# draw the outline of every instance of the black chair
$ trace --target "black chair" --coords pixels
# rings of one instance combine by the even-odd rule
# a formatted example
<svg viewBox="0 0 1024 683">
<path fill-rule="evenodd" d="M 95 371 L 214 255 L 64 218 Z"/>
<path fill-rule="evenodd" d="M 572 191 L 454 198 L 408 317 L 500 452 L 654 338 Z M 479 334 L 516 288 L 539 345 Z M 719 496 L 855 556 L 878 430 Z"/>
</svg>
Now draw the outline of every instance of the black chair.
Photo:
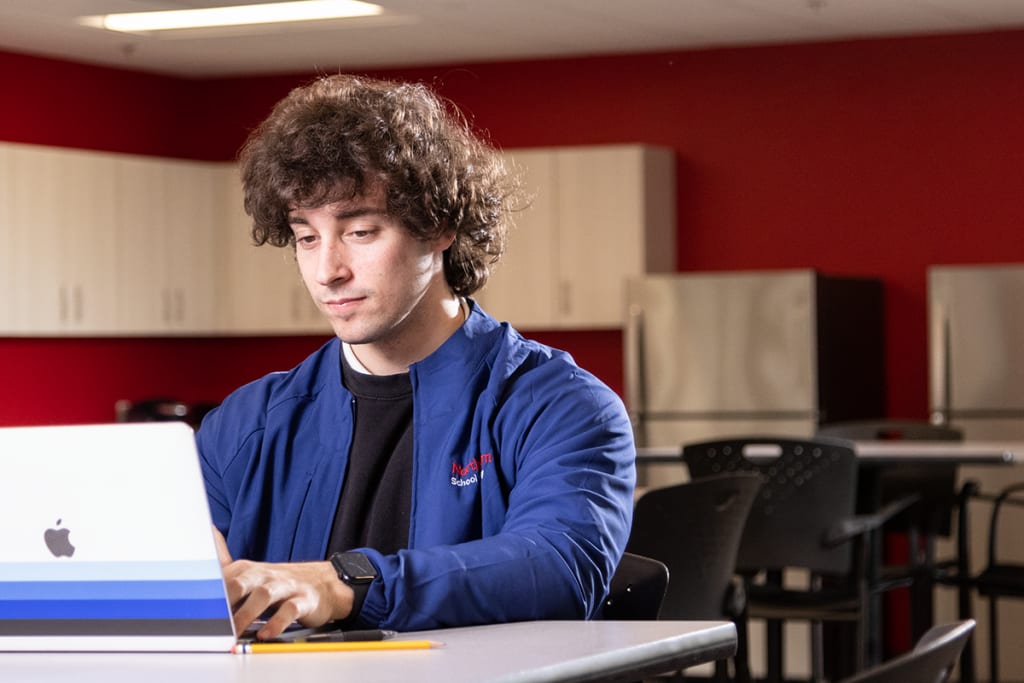
<svg viewBox="0 0 1024 683">
<path fill-rule="evenodd" d="M 685 620 L 737 620 L 742 616 L 744 600 L 742 585 L 735 577 L 736 558 L 749 510 L 761 485 L 761 476 L 751 471 L 717 476 L 649 491 L 637 501 L 627 550 L 656 558 L 668 566 L 670 579 L 661 614 L 662 618 Z M 745 683 L 749 679 L 746 633 L 738 631 L 737 654 L 734 658 L 735 681 Z M 728 680 L 727 662 L 719 660 L 716 664 L 716 679 Z"/>
<path fill-rule="evenodd" d="M 842 440 L 781 438 L 772 436 L 727 439 L 686 445 L 682 454 L 693 479 L 741 471 L 756 471 L 764 480 L 751 509 L 738 552 L 737 569 L 744 577 L 748 613 L 737 627 L 745 630 L 747 617 L 767 620 L 767 679 L 775 683 L 783 679 L 782 621 L 803 620 L 812 623 L 812 674 L 817 681 L 824 678 L 821 626 L 823 622 L 839 622 L 854 625 L 853 662 L 830 656 L 838 674 L 853 673 L 878 660 L 877 643 L 869 641 L 869 625 L 874 618 L 871 599 L 876 588 L 870 569 L 873 565 L 871 534 L 910 503 L 906 500 L 896 502 L 871 515 L 855 515 L 858 464 L 851 443 Z M 807 569 L 811 578 L 806 589 L 785 588 L 782 582 L 782 571 L 787 568 Z M 766 580 L 755 582 L 755 577 L 763 572 Z"/>
<path fill-rule="evenodd" d="M 936 559 L 935 539 L 951 536 L 953 513 L 964 496 L 957 489 L 957 464 L 930 463 L 902 463 L 896 466 L 861 467 L 858 510 L 870 512 L 892 501 L 912 495 L 917 498 L 914 504 L 886 524 L 886 531 L 906 534 L 907 563 L 888 562 L 880 573 L 892 588 L 910 586 L 910 639 L 917 641 L 933 624 L 933 594 L 936 583 L 954 583 L 953 577 L 958 565 L 957 558 Z M 863 441 L 891 440 L 910 441 L 961 441 L 963 436 L 961 431 L 949 426 L 935 425 L 925 421 L 880 419 L 839 422 L 820 425 L 817 436 Z"/>
<path fill-rule="evenodd" d="M 933 627 L 924 634 L 910 652 L 846 679 L 841 683 L 944 683 L 948 680 L 957 658 L 970 638 L 975 627 L 974 620 L 966 620 Z"/>
<path fill-rule="evenodd" d="M 655 559 L 632 553 L 626 552 L 621 559 L 611 580 L 609 594 L 603 605 L 601 617 L 607 620 L 657 620 L 662 607 L 669 581 L 669 571 L 665 564 Z"/>
<path fill-rule="evenodd" d="M 989 642 L 990 680 L 994 683 L 999 680 L 998 616 L 997 605 L 1000 598 L 1024 598 L 1024 564 L 1012 563 L 1001 559 L 999 547 L 999 522 L 1005 513 L 1005 505 L 1024 505 L 1024 481 L 1006 487 L 995 497 L 990 519 L 986 566 L 981 573 L 974 577 L 970 582 L 979 594 L 988 598 L 989 610 Z"/>
<path fill-rule="evenodd" d="M 609 594 L 602 606 L 600 618 L 606 620 L 656 620 L 661 610 L 669 581 L 669 571 L 665 564 L 655 559 L 626 551 L 616 568 L 611 580 Z"/>
</svg>

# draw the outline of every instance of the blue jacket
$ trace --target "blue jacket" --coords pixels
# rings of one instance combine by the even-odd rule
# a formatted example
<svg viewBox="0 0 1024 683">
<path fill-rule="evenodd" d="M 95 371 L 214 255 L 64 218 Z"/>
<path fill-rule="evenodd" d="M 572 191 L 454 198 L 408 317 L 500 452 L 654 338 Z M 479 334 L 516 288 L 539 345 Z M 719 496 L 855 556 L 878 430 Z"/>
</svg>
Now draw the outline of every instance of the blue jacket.
<svg viewBox="0 0 1024 683">
<path fill-rule="evenodd" d="M 631 428 L 622 403 L 610 389 L 576 365 L 568 354 L 522 338 L 511 326 L 498 323 L 474 304 L 467 322 L 433 354 L 409 368 L 414 394 L 414 480 L 408 549 L 388 556 L 362 548 L 381 573 L 366 596 L 359 619 L 382 628 L 413 630 L 517 620 L 587 618 L 595 615 L 626 542 L 631 522 L 636 455 Z M 347 464 L 353 424 L 353 400 L 340 381 L 340 342 L 334 338 L 290 372 L 274 373 L 238 389 L 205 418 L 197 438 L 214 523 L 225 535 L 233 557 L 264 561 L 323 560 Z"/>
</svg>

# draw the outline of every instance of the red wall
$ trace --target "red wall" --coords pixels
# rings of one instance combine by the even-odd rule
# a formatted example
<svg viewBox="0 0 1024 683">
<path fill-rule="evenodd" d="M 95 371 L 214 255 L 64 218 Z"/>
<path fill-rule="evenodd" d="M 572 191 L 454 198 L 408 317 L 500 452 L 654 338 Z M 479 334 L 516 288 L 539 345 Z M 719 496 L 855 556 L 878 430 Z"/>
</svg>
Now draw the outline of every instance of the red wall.
<svg viewBox="0 0 1024 683">
<path fill-rule="evenodd" d="M 678 264 L 682 270 L 814 267 L 828 272 L 877 276 L 886 282 L 889 415 L 903 417 L 926 416 L 925 271 L 927 264 L 1024 261 L 1024 242 L 1011 232 L 1024 224 L 1024 57 L 1024 31 L 984 34 L 409 69 L 376 74 L 431 82 L 503 147 L 645 141 L 678 151 Z M 200 80 L 177 79 L 0 53 L 0 82 L 6 92 L 0 110 L 0 139 L 213 160 L 231 159 L 248 131 L 280 96 L 310 75 Z M 186 400 L 217 400 L 236 383 L 297 362 L 319 339 L 43 340 L 0 339 L 0 424 L 109 419 L 113 399 L 172 393 Z M 617 390 L 622 389 L 621 336 L 617 331 L 536 334 L 568 350 Z"/>
<path fill-rule="evenodd" d="M 179 139 L 187 134 L 193 122 L 183 112 L 191 100 L 192 84 L 185 80 L 89 66 L 68 62 L 0 52 L 0 87 L 3 92 L 0 109 L 0 140 L 160 156 L 181 156 L 182 146 Z"/>
</svg>

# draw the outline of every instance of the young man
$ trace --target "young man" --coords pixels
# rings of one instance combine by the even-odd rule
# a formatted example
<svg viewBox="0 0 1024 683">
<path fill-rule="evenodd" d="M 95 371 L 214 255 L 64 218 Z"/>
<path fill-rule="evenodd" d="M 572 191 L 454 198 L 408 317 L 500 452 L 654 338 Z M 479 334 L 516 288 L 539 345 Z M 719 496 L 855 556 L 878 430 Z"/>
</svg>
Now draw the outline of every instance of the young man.
<svg viewBox="0 0 1024 683">
<path fill-rule="evenodd" d="M 225 579 L 239 630 L 269 612 L 259 637 L 273 637 L 295 620 L 311 626 L 335 620 L 366 626 L 405 630 L 544 618 L 576 619 L 594 616 L 625 545 L 631 521 L 635 453 L 630 425 L 618 397 L 564 353 L 525 339 L 481 310 L 468 296 L 482 287 L 502 250 L 517 192 L 499 154 L 476 138 L 465 123 L 422 86 L 333 75 L 291 92 L 251 136 L 241 155 L 245 202 L 256 242 L 293 247 L 303 281 L 337 336 L 290 372 L 271 374 L 236 391 L 205 419 L 197 437 L 215 526 L 222 535 Z"/>
</svg>

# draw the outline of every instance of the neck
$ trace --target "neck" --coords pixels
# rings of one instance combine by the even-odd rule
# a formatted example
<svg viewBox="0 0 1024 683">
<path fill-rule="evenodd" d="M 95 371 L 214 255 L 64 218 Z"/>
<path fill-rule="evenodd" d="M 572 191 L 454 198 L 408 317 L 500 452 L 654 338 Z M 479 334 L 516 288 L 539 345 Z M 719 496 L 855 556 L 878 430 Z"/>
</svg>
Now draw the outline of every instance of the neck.
<svg viewBox="0 0 1024 683">
<path fill-rule="evenodd" d="M 401 335 L 396 335 L 390 339 L 359 345 L 346 345 L 348 351 L 358 364 L 349 362 L 356 369 L 374 375 L 388 375 L 408 372 L 409 366 L 427 357 L 443 344 L 464 322 L 468 316 L 469 304 L 462 298 L 452 295 L 438 302 L 440 313 L 427 324 L 416 324 L 413 320 Z"/>
</svg>

